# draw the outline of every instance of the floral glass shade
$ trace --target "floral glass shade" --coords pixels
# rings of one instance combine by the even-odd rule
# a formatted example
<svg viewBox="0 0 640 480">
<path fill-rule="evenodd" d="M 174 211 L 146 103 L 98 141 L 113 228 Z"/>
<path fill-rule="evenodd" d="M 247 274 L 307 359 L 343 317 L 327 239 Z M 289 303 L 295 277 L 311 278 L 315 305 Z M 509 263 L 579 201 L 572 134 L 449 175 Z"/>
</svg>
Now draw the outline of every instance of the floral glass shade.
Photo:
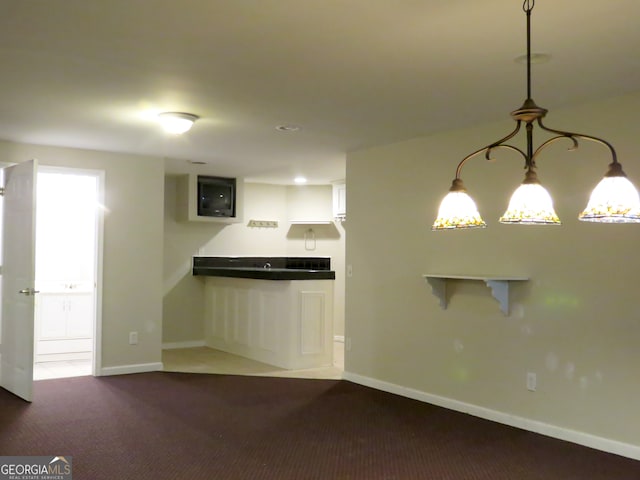
<svg viewBox="0 0 640 480">
<path fill-rule="evenodd" d="M 440 205 L 437 217 L 431 230 L 457 229 L 474 228 L 482 228 L 486 227 L 486 223 L 481 218 L 475 203 L 471 197 L 463 190 L 451 191 L 445 196 Z"/>
<path fill-rule="evenodd" d="M 637 190 L 624 174 L 621 176 L 605 176 L 594 189 L 591 195 L 586 208 L 579 216 L 579 220 L 592 222 L 613 223 L 640 223 L 640 198 Z"/>
<path fill-rule="evenodd" d="M 531 225 L 561 225 L 560 220 L 555 212 L 551 196 L 544 187 L 538 183 L 527 183 L 526 182 L 518 187 L 511 197 L 507 210 L 499 220 L 501 223 Z"/>
</svg>

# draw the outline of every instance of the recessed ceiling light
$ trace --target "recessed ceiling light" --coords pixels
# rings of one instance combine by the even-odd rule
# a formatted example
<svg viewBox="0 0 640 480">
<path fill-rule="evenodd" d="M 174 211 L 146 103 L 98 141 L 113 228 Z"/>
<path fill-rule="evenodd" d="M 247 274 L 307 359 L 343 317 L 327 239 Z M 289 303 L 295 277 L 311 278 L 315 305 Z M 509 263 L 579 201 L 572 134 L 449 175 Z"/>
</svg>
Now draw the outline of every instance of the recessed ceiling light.
<svg viewBox="0 0 640 480">
<path fill-rule="evenodd" d="M 188 131 L 199 117 L 193 114 L 181 112 L 165 112 L 159 114 L 158 117 L 166 133 L 175 134 L 182 134 Z"/>
<path fill-rule="evenodd" d="M 288 132 L 294 132 L 300 130 L 300 127 L 296 125 L 279 125 L 275 127 L 277 131 Z"/>
<path fill-rule="evenodd" d="M 303 184 L 307 183 L 307 179 L 305 177 L 301 176 L 298 176 L 294 178 L 294 182 L 297 184 Z"/>
</svg>

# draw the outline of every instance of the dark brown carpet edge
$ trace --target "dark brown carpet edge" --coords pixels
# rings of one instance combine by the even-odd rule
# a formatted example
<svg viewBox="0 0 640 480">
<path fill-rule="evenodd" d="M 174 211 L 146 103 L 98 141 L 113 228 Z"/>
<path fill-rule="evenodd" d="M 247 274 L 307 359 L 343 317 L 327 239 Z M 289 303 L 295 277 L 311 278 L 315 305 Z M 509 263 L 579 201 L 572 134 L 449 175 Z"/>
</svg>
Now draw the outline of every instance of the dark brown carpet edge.
<svg viewBox="0 0 640 480">
<path fill-rule="evenodd" d="M 28 404 L 0 388 L 0 455 L 65 455 L 73 457 L 74 480 L 148 479 L 285 480 L 343 479 L 530 480 L 640 480 L 640 462 L 528 432 L 344 381 L 157 372 L 106 377 L 81 377 L 35 382 L 35 402 Z"/>
</svg>

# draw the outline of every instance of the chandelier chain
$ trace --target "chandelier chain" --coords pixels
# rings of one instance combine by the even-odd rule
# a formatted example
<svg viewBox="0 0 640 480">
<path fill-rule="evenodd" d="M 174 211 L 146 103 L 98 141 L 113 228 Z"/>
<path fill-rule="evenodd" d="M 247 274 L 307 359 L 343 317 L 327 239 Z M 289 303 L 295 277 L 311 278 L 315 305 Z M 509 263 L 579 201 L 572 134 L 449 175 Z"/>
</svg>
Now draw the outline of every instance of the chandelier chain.
<svg viewBox="0 0 640 480">
<path fill-rule="evenodd" d="M 527 98 L 530 99 L 532 98 L 531 79 L 531 11 L 534 5 L 534 0 L 525 0 L 523 7 L 526 13 L 526 33 L 527 55 Z"/>
</svg>

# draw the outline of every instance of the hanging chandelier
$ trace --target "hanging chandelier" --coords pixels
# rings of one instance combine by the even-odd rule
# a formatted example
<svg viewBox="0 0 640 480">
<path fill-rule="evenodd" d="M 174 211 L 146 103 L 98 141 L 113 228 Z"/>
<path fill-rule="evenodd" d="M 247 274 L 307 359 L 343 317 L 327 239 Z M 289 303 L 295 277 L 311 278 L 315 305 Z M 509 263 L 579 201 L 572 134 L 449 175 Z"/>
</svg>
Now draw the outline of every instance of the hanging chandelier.
<svg viewBox="0 0 640 480">
<path fill-rule="evenodd" d="M 432 230 L 483 228 L 487 226 L 480 215 L 474 201 L 468 194 L 461 178 L 462 167 L 470 159 L 484 153 L 484 157 L 489 160 L 494 149 L 503 148 L 519 153 L 525 160 L 525 179 L 512 195 L 506 211 L 499 219 L 500 223 L 528 225 L 561 225 L 560 220 L 554 210 L 552 198 L 538 180 L 536 172 L 536 159 L 542 150 L 558 140 L 566 138 L 572 142 L 571 151 L 577 148 L 579 139 L 589 140 L 602 145 L 609 150 L 612 160 L 604 177 L 592 192 L 585 210 L 578 215 L 579 220 L 604 223 L 640 223 L 640 197 L 635 187 L 627 178 L 617 158 L 615 150 L 611 144 L 597 137 L 548 128 L 541 121 L 548 111 L 536 105 L 531 96 L 531 13 L 536 0 L 524 0 L 523 9 L 526 14 L 527 38 L 527 98 L 521 107 L 510 114 L 516 122 L 516 128 L 507 136 L 466 156 L 457 166 L 455 178 L 448 193 L 442 201 Z M 535 122 L 541 129 L 555 135 L 533 150 L 533 132 Z M 506 143 L 519 132 L 524 122 L 526 132 L 526 151 Z"/>
</svg>

